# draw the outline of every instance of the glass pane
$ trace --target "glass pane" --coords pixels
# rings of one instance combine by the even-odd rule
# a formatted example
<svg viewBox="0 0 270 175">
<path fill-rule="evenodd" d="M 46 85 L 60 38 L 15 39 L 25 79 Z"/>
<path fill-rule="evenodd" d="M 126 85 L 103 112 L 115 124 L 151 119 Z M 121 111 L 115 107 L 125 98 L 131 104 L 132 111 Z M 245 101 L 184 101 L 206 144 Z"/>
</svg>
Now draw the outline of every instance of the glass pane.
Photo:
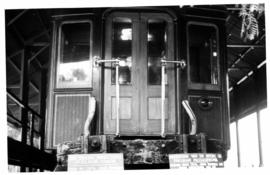
<svg viewBox="0 0 270 175">
<path fill-rule="evenodd" d="M 264 167 L 270 167 L 270 149 L 270 138 L 269 140 L 270 127 L 268 126 L 270 122 L 270 120 L 269 109 L 266 108 L 260 111 L 261 134 L 262 146 L 263 160 Z"/>
<path fill-rule="evenodd" d="M 259 165 L 259 156 L 258 141 L 257 122 L 256 113 L 252 113 L 254 114 L 249 115 L 244 118 L 239 120 L 239 135 L 240 149 L 240 153 L 241 167 L 258 167 Z"/>
<path fill-rule="evenodd" d="M 21 134 L 22 130 L 21 126 L 16 126 L 12 124 L 8 123 L 8 137 L 15 139 L 13 140 L 21 141 Z"/>
<path fill-rule="evenodd" d="M 17 98 L 21 99 L 20 85 L 21 81 L 21 77 L 19 71 L 17 71 L 17 69 L 21 70 L 21 62 L 22 58 L 21 54 L 19 54 L 13 57 L 9 58 L 6 58 L 10 60 L 9 62 L 7 59 L 6 64 L 6 83 L 8 91 L 14 94 Z"/>
<path fill-rule="evenodd" d="M 189 44 L 189 54 L 190 78 L 191 82 L 197 83 L 214 84 L 218 84 L 218 61 L 217 38 L 217 33 L 215 28 L 211 26 L 207 26 L 191 24 L 188 28 L 189 36 L 188 34 Z"/>
<path fill-rule="evenodd" d="M 90 77 L 91 73 L 90 66 L 91 66 L 89 58 L 90 54 L 90 23 L 74 23 L 72 24 L 65 24 L 62 26 L 61 37 L 61 43 L 60 60 L 58 66 L 57 83 L 57 87 L 60 88 L 83 87 L 90 87 Z"/>
<path fill-rule="evenodd" d="M 113 25 L 112 36 L 113 34 L 112 43 L 112 59 L 113 59 L 117 58 L 121 60 L 119 64 L 119 83 L 122 84 L 130 84 L 131 82 L 131 76 L 132 56 L 132 24 L 131 19 L 125 18 L 115 18 L 113 21 Z M 111 77 L 112 84 L 115 84 L 115 68 L 113 67 Z"/>
<path fill-rule="evenodd" d="M 228 157 L 226 161 L 225 160 L 224 164 L 226 168 L 229 167 L 227 168 L 234 167 L 238 167 L 237 149 L 236 130 L 236 123 L 234 122 L 230 124 L 230 135 L 231 147 L 229 151 L 228 152 Z"/>
<path fill-rule="evenodd" d="M 149 20 L 148 21 L 148 31 L 147 35 L 148 47 L 148 84 L 153 85 L 160 85 L 161 83 L 161 64 L 160 59 L 165 56 L 165 58 L 167 53 L 166 42 L 167 37 L 166 30 L 166 21 L 158 19 L 151 19 Z M 166 73 L 165 75 L 165 80 L 166 78 Z"/>
<path fill-rule="evenodd" d="M 37 134 L 34 133 L 33 142 L 34 147 L 38 148 L 39 150 L 40 148 L 41 137 Z"/>
<path fill-rule="evenodd" d="M 42 122 L 41 118 L 40 118 L 37 116 L 35 116 L 34 123 L 34 130 L 38 132 L 41 132 L 41 128 Z"/>
<path fill-rule="evenodd" d="M 21 121 L 21 107 L 16 103 L 8 96 L 7 97 L 7 109 L 8 119 L 13 120 L 11 121 L 16 121 L 16 119 L 20 121 Z"/>
</svg>

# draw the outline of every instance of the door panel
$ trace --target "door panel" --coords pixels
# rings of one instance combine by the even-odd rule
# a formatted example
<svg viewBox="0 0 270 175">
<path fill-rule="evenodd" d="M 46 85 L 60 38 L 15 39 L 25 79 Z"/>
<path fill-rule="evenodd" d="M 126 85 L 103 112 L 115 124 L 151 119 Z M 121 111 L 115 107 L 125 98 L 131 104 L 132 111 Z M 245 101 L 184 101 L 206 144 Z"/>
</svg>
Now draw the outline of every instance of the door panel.
<svg viewBox="0 0 270 175">
<path fill-rule="evenodd" d="M 131 118 L 132 101 L 132 97 L 120 97 L 120 111 L 119 118 L 122 119 L 126 119 L 130 120 L 132 117 Z M 112 97 L 111 101 L 112 107 L 111 105 L 112 112 L 111 117 L 112 115 L 112 119 L 116 119 L 116 97 Z"/>
<path fill-rule="evenodd" d="M 222 118 L 221 97 L 217 97 L 213 96 L 209 97 L 197 96 L 190 95 L 188 99 L 189 99 L 191 108 L 193 109 L 195 114 L 197 117 L 197 121 L 198 125 L 197 132 L 200 133 L 207 133 L 207 134 L 210 138 L 219 139 L 223 139 L 222 135 L 223 137 L 222 128 Z M 201 100 L 206 98 L 208 102 L 209 100 L 209 107 L 207 106 L 201 105 L 200 107 L 200 100 Z"/>
<path fill-rule="evenodd" d="M 136 65 L 137 51 L 136 53 L 137 47 L 136 42 L 138 37 L 135 31 L 138 25 L 138 14 L 134 13 L 115 13 L 107 18 L 106 25 L 108 27 L 106 31 L 106 42 L 105 59 L 119 58 L 126 64 L 119 67 L 120 96 L 120 135 L 135 135 L 139 134 L 139 129 L 138 125 L 139 121 L 138 113 L 139 109 L 138 102 L 138 86 L 136 74 L 137 74 Z M 114 109 L 115 103 L 114 99 L 116 95 L 115 80 L 115 70 L 114 65 L 109 63 L 104 65 L 104 134 L 114 134 L 116 130 L 116 124 L 115 107 Z"/>
<path fill-rule="evenodd" d="M 141 13 L 141 22 L 142 26 L 141 31 L 141 63 L 143 68 L 141 71 L 143 74 L 144 79 L 141 79 L 141 116 L 140 114 L 141 122 L 141 130 L 143 135 L 159 135 L 161 131 L 161 119 L 156 117 L 154 120 L 152 116 L 148 116 L 152 114 L 151 110 L 152 111 L 160 111 L 159 117 L 161 114 L 161 65 L 160 61 L 162 57 L 166 57 L 167 60 L 174 60 L 173 49 L 173 25 L 172 20 L 169 16 L 165 14 L 147 13 Z M 165 98 L 167 101 L 165 99 L 165 104 L 167 103 L 167 110 L 165 106 L 165 130 L 166 134 L 173 134 L 175 131 L 175 90 L 174 69 L 174 65 L 167 65 L 165 77 L 166 81 L 166 87 Z M 159 104 L 155 105 L 149 105 L 149 100 L 154 98 L 159 98 Z"/>
<path fill-rule="evenodd" d="M 160 58 L 165 57 L 169 60 L 174 60 L 173 49 L 174 49 L 173 40 L 173 24 L 172 20 L 167 14 L 145 13 L 114 13 L 108 17 L 106 25 L 108 27 L 106 33 L 106 59 L 112 59 L 117 57 L 124 61 L 120 67 L 119 72 L 120 94 L 120 135 L 159 135 L 161 131 L 161 67 Z M 115 98 L 115 71 L 111 64 L 106 64 L 104 68 L 104 126 L 105 134 L 113 134 L 115 131 Z M 175 131 L 175 94 L 174 65 L 168 65 L 166 69 L 166 93 L 165 108 L 166 112 L 165 119 L 165 128 L 166 134 L 173 134 Z M 119 41 L 116 40 L 118 36 Z"/>
<path fill-rule="evenodd" d="M 148 120 L 161 119 L 161 98 L 159 97 L 148 97 L 148 107 L 147 105 L 148 111 Z M 168 111 L 168 98 L 165 98 L 165 111 Z M 166 113 L 165 118 L 166 119 L 168 119 L 168 113 Z"/>
</svg>

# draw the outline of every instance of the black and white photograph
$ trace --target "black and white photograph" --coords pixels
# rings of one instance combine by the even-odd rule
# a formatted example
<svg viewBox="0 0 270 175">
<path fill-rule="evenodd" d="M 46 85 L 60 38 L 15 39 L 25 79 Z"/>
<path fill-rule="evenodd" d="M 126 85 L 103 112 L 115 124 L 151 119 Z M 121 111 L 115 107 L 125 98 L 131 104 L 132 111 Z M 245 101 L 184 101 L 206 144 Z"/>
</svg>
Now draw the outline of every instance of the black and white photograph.
<svg viewBox="0 0 270 175">
<path fill-rule="evenodd" d="M 134 172 L 141 170 L 161 171 L 179 173 L 199 168 L 203 170 L 250 169 L 263 170 L 270 166 L 270 118 L 268 106 L 268 89 L 269 77 L 267 66 L 267 37 L 269 5 L 264 1 L 209 1 L 205 2 L 183 1 L 171 1 L 159 3 L 126 3 L 122 0 L 117 3 L 105 1 L 97 4 L 85 1 L 70 4 L 68 0 L 66 4 L 62 1 L 55 4 L 44 1 L 21 5 L 8 3 L 1 10 L 1 120 L 1 155 L 5 155 L 1 163 L 1 171 L 12 173 L 29 172 L 78 172 L 96 173 L 101 171 L 116 172 Z"/>
</svg>

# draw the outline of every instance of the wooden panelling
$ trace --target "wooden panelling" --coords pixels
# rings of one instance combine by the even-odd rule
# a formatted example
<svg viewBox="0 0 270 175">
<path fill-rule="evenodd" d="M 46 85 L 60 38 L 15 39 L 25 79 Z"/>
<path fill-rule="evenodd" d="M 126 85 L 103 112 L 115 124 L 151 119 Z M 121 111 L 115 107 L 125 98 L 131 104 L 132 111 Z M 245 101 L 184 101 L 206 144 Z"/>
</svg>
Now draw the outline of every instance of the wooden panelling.
<svg viewBox="0 0 270 175">
<path fill-rule="evenodd" d="M 120 109 L 119 118 L 122 119 L 131 119 L 131 111 L 132 101 L 132 97 L 120 97 Z M 112 104 L 111 107 L 112 110 L 111 119 L 116 119 L 116 98 L 114 97 L 112 97 L 111 104 Z"/>
<path fill-rule="evenodd" d="M 223 135 L 222 130 L 223 126 L 222 125 L 222 117 L 221 98 L 219 97 L 203 97 L 208 99 L 211 103 L 212 101 L 212 107 L 208 109 L 203 109 L 198 105 L 199 101 L 202 97 L 200 96 L 189 96 L 189 99 L 190 105 L 196 116 L 198 125 L 197 128 L 197 133 L 205 133 L 209 138 L 216 139 L 223 139 Z"/>
<path fill-rule="evenodd" d="M 54 146 L 60 143 L 62 143 L 66 141 L 73 141 L 77 139 L 83 132 L 83 130 L 84 124 L 88 114 L 89 96 L 90 95 L 84 94 L 79 94 L 75 95 L 56 95 L 55 100 L 55 113 L 54 118 L 55 116 L 53 144 Z"/>
<path fill-rule="evenodd" d="M 159 97 L 149 97 L 148 100 L 148 119 L 152 120 L 157 119 L 161 120 L 161 98 Z M 168 108 L 168 100 L 169 99 L 165 98 L 165 119 L 168 119 L 168 112 L 167 114 Z"/>
</svg>

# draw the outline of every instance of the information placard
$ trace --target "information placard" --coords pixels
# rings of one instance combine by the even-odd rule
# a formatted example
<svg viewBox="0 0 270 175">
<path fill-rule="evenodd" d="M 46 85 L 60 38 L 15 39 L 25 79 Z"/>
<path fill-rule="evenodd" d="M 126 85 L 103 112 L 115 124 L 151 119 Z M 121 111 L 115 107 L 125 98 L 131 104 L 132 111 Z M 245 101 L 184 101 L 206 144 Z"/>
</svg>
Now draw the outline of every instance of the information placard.
<svg viewBox="0 0 270 175">
<path fill-rule="evenodd" d="M 97 170 L 124 170 L 124 165 L 123 154 L 121 153 L 101 153 L 97 154 L 72 154 L 68 155 L 68 171 L 78 171 Z"/>
<path fill-rule="evenodd" d="M 224 167 L 224 165 L 221 154 L 217 154 L 201 153 L 187 153 L 185 154 L 169 154 L 169 158 L 170 166 L 171 169 L 183 168 L 204 167 L 211 167 L 215 168 L 220 167 Z"/>
</svg>

